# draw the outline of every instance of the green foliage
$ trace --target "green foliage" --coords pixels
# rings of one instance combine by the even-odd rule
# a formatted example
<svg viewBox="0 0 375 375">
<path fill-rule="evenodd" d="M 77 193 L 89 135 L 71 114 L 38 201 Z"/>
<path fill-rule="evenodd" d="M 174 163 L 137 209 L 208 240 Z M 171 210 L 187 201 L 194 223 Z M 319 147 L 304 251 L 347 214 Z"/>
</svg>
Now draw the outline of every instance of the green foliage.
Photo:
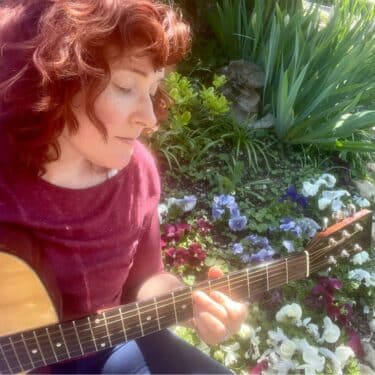
<svg viewBox="0 0 375 375">
<path fill-rule="evenodd" d="M 217 3 L 217 12 L 211 15 L 211 23 L 222 44 L 232 59 L 240 57 L 253 61 L 263 66 L 266 76 L 266 83 L 263 95 L 263 111 L 268 113 L 270 106 L 276 118 L 275 130 L 278 138 L 287 143 L 301 144 L 314 144 L 334 151 L 367 152 L 375 151 L 374 143 L 348 139 L 353 133 L 372 127 L 375 123 L 375 114 L 373 98 L 375 94 L 375 34 L 373 30 L 373 20 L 375 16 L 375 7 L 358 0 L 342 0 L 336 7 L 332 17 L 323 25 L 320 11 L 317 6 L 306 10 L 298 4 L 291 4 L 287 7 L 279 2 L 274 3 L 256 0 L 252 9 L 246 8 L 244 0 L 227 0 Z"/>
<path fill-rule="evenodd" d="M 230 104 L 220 90 L 226 81 L 224 76 L 214 76 L 211 87 L 193 82 L 178 73 L 172 72 L 166 79 L 166 87 L 173 102 L 170 111 L 170 118 L 168 122 L 162 125 L 162 129 L 149 140 L 150 146 L 167 162 L 169 169 L 176 167 L 187 174 L 196 176 L 196 171 L 204 167 L 206 172 L 208 165 L 219 161 L 223 150 L 233 149 L 232 161 L 237 160 L 244 154 L 250 168 L 257 169 L 263 160 L 268 168 L 268 157 L 263 142 L 258 139 L 253 139 L 251 133 L 238 125 L 230 115 L 229 110 Z M 239 174 L 243 172 L 237 167 L 229 171 L 229 176 L 223 176 L 224 179 L 233 177 L 233 173 Z M 233 184 L 240 183 L 238 179 Z M 228 168 L 232 167 L 227 163 Z"/>
</svg>

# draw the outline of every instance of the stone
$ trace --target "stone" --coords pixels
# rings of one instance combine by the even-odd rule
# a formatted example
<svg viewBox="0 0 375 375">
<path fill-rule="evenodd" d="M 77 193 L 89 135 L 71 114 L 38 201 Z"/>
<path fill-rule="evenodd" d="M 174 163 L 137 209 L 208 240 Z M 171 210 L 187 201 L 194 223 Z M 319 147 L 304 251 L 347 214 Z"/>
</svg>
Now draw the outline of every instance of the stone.
<svg viewBox="0 0 375 375">
<path fill-rule="evenodd" d="M 375 185 L 370 182 L 371 181 L 363 180 L 353 180 L 353 182 L 357 189 L 359 194 L 363 197 L 371 201 L 375 198 Z"/>
<path fill-rule="evenodd" d="M 367 364 L 369 364 L 374 371 L 375 369 L 375 350 L 372 346 L 370 342 L 367 342 L 363 340 L 361 342 L 364 353 L 364 357 L 363 358 Z"/>
<path fill-rule="evenodd" d="M 271 128 L 274 124 L 276 119 L 275 118 L 271 113 L 269 113 L 260 119 L 248 124 L 249 128 L 256 129 L 264 129 Z"/>
<path fill-rule="evenodd" d="M 365 365 L 361 363 L 358 364 L 359 370 L 359 374 L 364 375 L 375 375 L 375 371 L 373 371 L 370 367 Z"/>
<path fill-rule="evenodd" d="M 250 88 L 260 88 L 264 87 L 265 81 L 265 74 L 261 67 L 254 63 L 243 60 L 236 60 L 230 62 L 228 66 L 223 69 L 223 73 L 226 75 L 229 80 L 237 82 L 241 84 L 242 86 Z"/>
</svg>

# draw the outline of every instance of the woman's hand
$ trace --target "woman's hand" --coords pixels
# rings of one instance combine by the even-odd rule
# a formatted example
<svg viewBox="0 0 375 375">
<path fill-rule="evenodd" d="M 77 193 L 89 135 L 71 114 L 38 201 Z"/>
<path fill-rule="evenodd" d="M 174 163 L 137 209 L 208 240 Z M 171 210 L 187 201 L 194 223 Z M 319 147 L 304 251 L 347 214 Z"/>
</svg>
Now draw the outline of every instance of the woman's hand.
<svg viewBox="0 0 375 375">
<path fill-rule="evenodd" d="M 245 320 L 247 316 L 248 310 L 246 305 L 242 303 L 233 300 L 223 293 L 216 291 L 207 294 L 201 291 L 193 291 L 193 306 L 194 316 L 192 324 L 203 341 L 210 345 L 217 344 L 226 340 L 234 334 L 238 332 L 242 324 Z M 211 279 L 223 276 L 223 272 L 216 268 L 209 272 L 209 278 Z"/>
</svg>

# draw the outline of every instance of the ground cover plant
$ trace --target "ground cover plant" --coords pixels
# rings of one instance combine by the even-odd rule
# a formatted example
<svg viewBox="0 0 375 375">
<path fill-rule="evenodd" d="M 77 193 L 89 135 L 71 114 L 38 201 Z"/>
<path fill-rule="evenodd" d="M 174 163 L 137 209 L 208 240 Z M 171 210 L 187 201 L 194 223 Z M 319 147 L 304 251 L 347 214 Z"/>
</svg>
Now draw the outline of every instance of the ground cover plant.
<svg viewBox="0 0 375 375">
<path fill-rule="evenodd" d="M 282 170 L 274 178 L 279 181 L 279 186 L 272 190 L 269 186 L 263 190 L 264 201 L 273 202 L 269 205 L 257 204 L 246 193 L 246 185 L 235 194 L 213 194 L 209 192 L 194 195 L 194 184 L 184 188 L 176 186 L 167 193 L 159 208 L 163 227 L 161 242 L 165 264 L 189 284 L 206 278 L 208 269 L 212 266 L 219 266 L 225 271 L 231 271 L 276 258 L 302 252 L 305 244 L 319 229 L 322 217 L 340 208 L 345 211 L 349 204 L 355 204 L 357 208 L 370 206 L 370 202 L 360 197 L 351 189 L 347 190 L 339 186 L 334 175 L 326 173 L 317 176 L 318 169 L 310 166 L 300 173 L 292 175 L 296 184 L 291 186 L 289 178 L 281 178 Z M 239 334 L 229 341 L 214 347 L 207 347 L 189 328 L 177 327 L 176 332 L 238 373 L 294 373 L 298 370 L 304 370 L 306 374 L 325 373 L 359 373 L 359 361 L 363 359 L 363 351 L 360 338 L 370 337 L 359 330 L 358 321 L 362 321 L 367 333 L 374 329 L 375 264 L 373 248 L 368 248 L 355 255 L 341 261 L 338 267 L 322 271 L 305 280 L 298 281 L 269 293 L 251 304 L 249 318 Z M 314 173 L 304 178 L 303 173 Z"/>
</svg>

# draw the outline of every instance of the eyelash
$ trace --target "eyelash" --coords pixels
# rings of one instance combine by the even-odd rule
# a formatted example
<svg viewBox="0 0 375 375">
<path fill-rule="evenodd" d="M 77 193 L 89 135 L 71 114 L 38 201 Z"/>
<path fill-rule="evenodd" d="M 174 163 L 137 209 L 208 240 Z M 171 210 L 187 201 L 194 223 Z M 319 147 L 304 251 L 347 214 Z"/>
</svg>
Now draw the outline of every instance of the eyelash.
<svg viewBox="0 0 375 375">
<path fill-rule="evenodd" d="M 118 89 L 125 94 L 129 94 L 133 91 L 132 90 L 131 88 L 127 88 L 119 86 L 117 86 Z M 157 88 L 154 93 L 150 93 L 149 95 L 152 100 L 154 100 L 157 94 L 158 90 Z"/>
</svg>

